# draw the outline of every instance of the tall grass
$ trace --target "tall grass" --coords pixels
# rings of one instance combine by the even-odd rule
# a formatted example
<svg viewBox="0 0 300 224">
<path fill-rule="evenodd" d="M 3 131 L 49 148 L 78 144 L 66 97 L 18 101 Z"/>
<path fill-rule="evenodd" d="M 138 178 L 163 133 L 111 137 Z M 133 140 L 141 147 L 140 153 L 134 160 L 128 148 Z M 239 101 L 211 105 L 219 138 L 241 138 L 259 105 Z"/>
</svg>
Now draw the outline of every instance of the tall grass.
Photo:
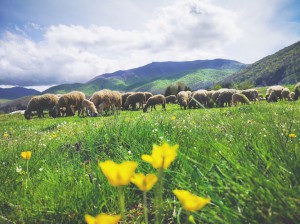
<svg viewBox="0 0 300 224">
<path fill-rule="evenodd" d="M 197 222 L 208 223 L 300 223 L 300 186 L 300 161 L 299 156 L 300 127 L 299 102 L 281 102 L 272 104 L 263 103 L 247 106 L 224 108 L 189 110 L 180 110 L 178 105 L 167 105 L 167 113 L 159 110 L 148 113 L 137 111 L 123 111 L 120 116 L 89 118 L 72 117 L 55 119 L 50 118 L 26 120 L 20 115 L 0 115 L 0 123 L 0 222 L 15 223 L 83 223 L 85 213 L 93 215 L 103 212 L 115 214 L 119 211 L 117 193 L 108 183 L 98 166 L 98 162 L 110 159 L 119 162 L 126 160 L 133 160 L 139 163 L 137 172 L 149 173 L 155 170 L 141 160 L 141 154 L 151 154 L 152 145 L 166 142 L 179 144 L 178 158 L 165 173 L 164 212 L 165 223 L 176 223 L 180 205 L 175 199 L 172 190 L 176 188 L 188 190 L 198 195 L 211 198 L 212 203 L 194 215 Z M 131 184 L 125 191 L 128 219 L 128 223 L 142 223 L 141 193 Z M 26 162 L 20 156 L 20 152 L 29 150 L 33 152 L 29 164 L 30 179 L 26 189 L 24 172 L 17 172 L 16 167 L 26 170 Z M 179 218 L 183 223 L 186 219 L 188 214 L 182 211 Z M 150 224 L 153 217 L 152 203 L 150 201 Z M 292 133 L 296 134 L 295 139 L 288 136 Z M 149 191 L 149 198 L 153 197 L 153 192 Z"/>
</svg>

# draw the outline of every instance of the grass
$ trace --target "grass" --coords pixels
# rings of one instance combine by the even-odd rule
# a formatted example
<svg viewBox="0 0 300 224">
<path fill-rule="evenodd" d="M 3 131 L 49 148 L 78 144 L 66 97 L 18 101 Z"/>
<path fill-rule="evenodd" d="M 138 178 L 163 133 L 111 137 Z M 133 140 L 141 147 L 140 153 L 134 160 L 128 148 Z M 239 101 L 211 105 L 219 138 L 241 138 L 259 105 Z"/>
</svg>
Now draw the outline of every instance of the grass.
<svg viewBox="0 0 300 224">
<path fill-rule="evenodd" d="M 196 221 L 203 223 L 300 223 L 300 186 L 300 154 L 299 150 L 300 136 L 300 107 L 299 102 L 288 102 L 270 103 L 262 102 L 248 106 L 191 110 L 180 110 L 178 105 L 167 105 L 167 112 L 163 112 L 160 107 L 156 112 L 144 113 L 140 111 L 122 111 L 120 116 L 89 118 L 72 117 L 53 119 L 48 117 L 41 119 L 35 118 L 28 121 L 21 115 L 0 115 L 0 223 L 84 223 L 84 215 L 89 214 L 94 216 L 102 212 L 113 214 L 119 214 L 117 190 L 110 186 L 98 166 L 98 162 L 111 159 L 117 162 L 128 160 L 137 161 L 139 165 L 136 171 L 146 173 L 155 172 L 151 166 L 141 160 L 141 154 L 151 154 L 152 145 L 168 141 L 171 145 L 179 143 L 179 150 L 177 158 L 165 173 L 164 212 L 165 223 L 184 223 L 189 213 L 182 211 L 179 217 L 173 217 L 173 213 L 177 214 L 181 206 L 172 193 L 173 189 L 184 189 L 203 197 L 210 197 L 212 202 L 201 211 L 194 214 Z M 128 223 L 142 223 L 142 210 L 139 205 L 142 201 L 142 194 L 132 183 L 125 191 Z M 31 150 L 33 155 L 29 161 L 29 170 L 30 178 L 25 189 L 25 179 L 26 161 L 20 157 L 20 152 Z M 153 218 L 152 209 L 150 205 L 150 219 Z M 295 139 L 288 136 L 292 133 L 296 134 Z M 153 192 L 149 191 L 149 198 L 153 197 Z"/>
</svg>

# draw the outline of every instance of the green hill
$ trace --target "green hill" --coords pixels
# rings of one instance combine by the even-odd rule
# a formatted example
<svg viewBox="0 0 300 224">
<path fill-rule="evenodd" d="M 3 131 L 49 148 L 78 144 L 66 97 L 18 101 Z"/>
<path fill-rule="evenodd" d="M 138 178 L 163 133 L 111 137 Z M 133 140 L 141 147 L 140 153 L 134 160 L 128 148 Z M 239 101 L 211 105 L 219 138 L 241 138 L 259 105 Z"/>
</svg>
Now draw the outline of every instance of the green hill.
<svg viewBox="0 0 300 224">
<path fill-rule="evenodd" d="M 63 93 L 75 90 L 79 90 L 84 92 L 89 95 L 98 90 L 107 88 L 108 89 L 122 91 L 150 91 L 154 93 L 162 93 L 168 85 L 178 82 L 183 82 L 193 89 L 206 88 L 210 87 L 215 83 L 236 72 L 245 67 L 245 65 L 236 61 L 221 59 L 216 59 L 212 60 L 201 60 L 181 62 L 154 62 L 138 68 L 105 74 L 96 77 L 86 83 L 65 84 L 52 87 L 43 92 L 46 93 Z"/>
<path fill-rule="evenodd" d="M 222 85 L 230 83 L 233 84 L 238 84 L 241 86 L 245 85 L 260 86 L 267 86 L 279 84 L 292 84 L 296 83 L 300 81 L 300 41 L 279 51 L 272 55 L 266 57 L 248 66 L 236 73 L 224 79 L 221 83 Z"/>
</svg>

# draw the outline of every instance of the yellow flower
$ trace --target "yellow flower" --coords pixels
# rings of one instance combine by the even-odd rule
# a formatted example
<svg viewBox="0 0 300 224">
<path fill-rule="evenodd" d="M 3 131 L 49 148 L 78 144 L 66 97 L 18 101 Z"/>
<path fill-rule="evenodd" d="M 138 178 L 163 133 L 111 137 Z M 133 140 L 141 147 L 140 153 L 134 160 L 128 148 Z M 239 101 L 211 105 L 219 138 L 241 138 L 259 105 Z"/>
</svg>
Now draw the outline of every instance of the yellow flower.
<svg viewBox="0 0 300 224">
<path fill-rule="evenodd" d="M 108 215 L 104 213 L 100 214 L 95 217 L 91 216 L 87 214 L 85 216 L 85 221 L 89 224 L 117 224 L 121 219 L 121 215 L 114 216 Z"/>
<path fill-rule="evenodd" d="M 288 135 L 290 136 L 289 137 L 292 139 L 296 137 L 297 136 L 293 133 L 292 133 Z"/>
<path fill-rule="evenodd" d="M 121 186 L 128 185 L 138 165 L 138 163 L 129 161 L 126 161 L 120 164 L 118 164 L 110 160 L 107 161 L 99 163 L 99 166 L 104 174 L 107 178 L 109 182 L 112 186 Z"/>
<path fill-rule="evenodd" d="M 3 135 L 3 138 L 6 139 L 10 136 L 9 135 L 6 131 Z"/>
<path fill-rule="evenodd" d="M 157 181 L 158 179 L 156 175 L 154 174 L 148 174 L 145 176 L 144 174 L 140 173 L 136 174 L 135 173 L 131 180 L 131 182 L 135 184 L 141 191 L 149 191 Z"/>
<path fill-rule="evenodd" d="M 26 160 L 29 160 L 31 157 L 31 153 L 33 152 L 29 151 L 25 151 L 21 153 L 21 157 Z"/>
<path fill-rule="evenodd" d="M 172 116 L 171 119 L 172 120 L 176 120 L 176 116 Z"/>
<path fill-rule="evenodd" d="M 193 194 L 192 195 L 189 191 L 181 190 L 177 190 L 177 189 L 172 192 L 177 196 L 177 197 L 185 210 L 192 211 L 201 210 L 206 204 L 210 203 L 211 200 L 206 198 L 199 197 Z"/>
<path fill-rule="evenodd" d="M 178 144 L 171 146 L 167 143 L 163 143 L 163 145 L 159 146 L 154 144 L 153 147 L 152 151 L 152 155 L 142 155 L 142 159 L 147 162 L 151 164 L 155 169 L 160 168 L 167 169 L 170 165 L 175 159 L 177 155 Z"/>
</svg>

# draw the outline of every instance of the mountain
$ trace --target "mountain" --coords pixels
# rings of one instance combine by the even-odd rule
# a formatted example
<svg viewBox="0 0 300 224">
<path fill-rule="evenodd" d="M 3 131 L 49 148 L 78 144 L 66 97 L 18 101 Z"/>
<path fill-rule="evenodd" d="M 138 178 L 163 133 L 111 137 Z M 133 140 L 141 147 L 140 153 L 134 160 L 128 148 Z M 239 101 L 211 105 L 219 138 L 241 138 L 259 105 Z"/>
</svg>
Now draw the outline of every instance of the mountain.
<svg viewBox="0 0 300 224">
<path fill-rule="evenodd" d="M 13 87 L 11 88 L 0 88 L 0 99 L 10 99 L 10 100 L 19 98 L 25 96 L 34 95 L 38 95 L 42 93 L 38 91 L 33 89 L 29 89 L 21 87 Z"/>
<path fill-rule="evenodd" d="M 296 83 L 300 81 L 300 41 L 283 49 L 252 64 L 248 66 L 234 74 L 225 78 L 224 80 L 220 82 L 221 85 L 232 84 L 237 84 L 241 86 L 245 85 L 260 86 L 267 86 L 281 84 L 292 84 Z"/>
<path fill-rule="evenodd" d="M 179 62 L 154 62 L 141 67 L 127 70 L 123 70 L 105 74 L 98 76 L 83 84 L 78 83 L 74 84 L 65 84 L 49 88 L 43 93 L 64 93 L 73 90 L 79 90 L 84 92 L 89 95 L 96 91 L 106 88 L 111 90 L 128 91 L 149 91 L 155 93 L 163 93 L 167 86 L 181 81 L 193 89 L 203 88 L 207 88 L 211 86 L 215 83 L 236 72 L 245 67 L 246 65 L 236 61 L 221 59 L 216 59 L 214 60 L 202 60 Z"/>
</svg>

